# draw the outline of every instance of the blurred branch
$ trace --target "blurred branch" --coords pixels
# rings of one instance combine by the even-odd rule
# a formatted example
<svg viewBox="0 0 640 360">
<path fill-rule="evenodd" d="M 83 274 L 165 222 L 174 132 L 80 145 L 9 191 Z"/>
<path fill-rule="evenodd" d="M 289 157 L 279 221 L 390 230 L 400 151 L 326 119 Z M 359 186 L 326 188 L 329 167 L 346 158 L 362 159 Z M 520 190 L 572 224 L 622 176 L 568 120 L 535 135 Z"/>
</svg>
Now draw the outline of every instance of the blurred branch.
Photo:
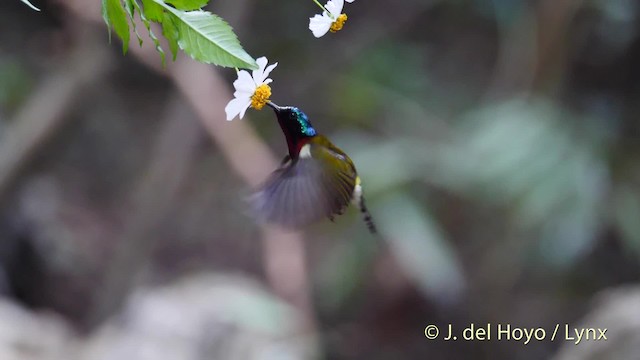
<svg viewBox="0 0 640 360">
<path fill-rule="evenodd" d="M 118 241 L 114 257 L 105 273 L 105 278 L 99 290 L 95 292 L 97 296 L 92 312 L 87 321 L 90 328 L 98 324 L 118 307 L 146 265 L 158 237 L 154 230 L 167 214 L 182 183 L 187 177 L 200 136 L 200 128 L 196 122 L 190 119 L 188 112 L 179 101 L 175 100 L 169 104 L 167 113 L 156 140 L 153 156 L 144 177 L 132 191 L 133 204 L 123 232 Z"/>
<path fill-rule="evenodd" d="M 64 116 L 65 112 L 73 102 L 77 101 L 78 95 L 82 93 L 80 89 L 86 84 L 99 78 L 106 72 L 109 58 L 104 46 L 99 43 L 91 33 L 84 35 L 75 48 L 71 52 L 66 60 L 62 60 L 59 67 L 55 69 L 41 82 L 21 109 L 15 116 L 0 141 L 0 199 L 3 197 L 15 178 L 33 156 L 65 123 L 69 118 Z"/>
<path fill-rule="evenodd" d="M 225 121 L 224 107 L 231 98 L 229 86 L 212 66 L 196 62 L 180 55 L 176 62 L 168 64 L 164 71 L 161 66 L 159 57 L 152 45 L 152 41 L 146 41 L 142 47 L 131 47 L 132 52 L 144 63 L 171 79 L 197 114 L 213 140 L 217 144 L 234 171 L 240 176 L 245 183 L 253 187 L 261 183 L 277 164 L 276 158 L 267 146 L 256 134 L 247 120 L 230 122 Z M 305 322 L 304 327 L 311 331 L 315 328 L 310 297 L 303 240 L 301 234 L 285 232 L 279 229 L 266 226 L 262 229 L 263 234 L 264 258 L 268 281 L 279 296 L 291 302 L 300 310 Z M 99 6 L 94 6 L 89 12 L 83 2 L 76 0 L 60 0 L 72 11 L 82 18 L 100 23 Z M 143 29 L 142 23 L 138 22 L 137 29 Z M 155 32 L 161 33 L 156 27 Z"/>
<path fill-rule="evenodd" d="M 536 55 L 539 50 L 536 42 L 537 38 L 537 22 L 531 6 L 524 3 L 517 3 L 518 8 L 516 16 L 500 16 L 500 2 L 493 1 L 498 29 L 498 51 L 496 63 L 491 82 L 486 91 L 486 100 L 493 100 L 513 96 L 514 92 L 522 92 L 526 93 L 530 91 L 535 77 L 536 67 Z"/>
<path fill-rule="evenodd" d="M 212 138 L 217 144 L 234 171 L 250 186 L 255 187 L 261 183 L 271 171 L 276 168 L 277 163 L 273 154 L 264 142 L 259 138 L 246 120 L 242 121 L 226 122 L 223 109 L 231 96 L 227 83 L 209 66 L 182 57 L 169 67 L 170 76 L 199 116 Z M 313 329 L 313 316 L 302 234 L 289 232 L 269 226 L 262 227 L 265 267 L 268 281 L 278 295 L 294 304 L 306 318 L 307 326 Z"/>
<path fill-rule="evenodd" d="M 563 77 L 556 76 L 563 71 L 566 65 L 567 50 L 571 48 L 567 47 L 569 27 L 577 11 L 583 4 L 585 0 L 543 0 L 538 3 L 537 13 L 538 19 L 538 50 L 536 85 L 539 87 L 554 84 L 547 84 Z"/>
<path fill-rule="evenodd" d="M 536 88 L 544 91 L 541 87 L 552 85 L 547 83 L 563 77 L 557 75 L 562 71 L 565 65 L 567 33 L 569 25 L 578 9 L 582 4 L 583 0 L 544 0 L 537 3 L 537 7 L 526 3 L 521 3 L 516 16 L 499 16 L 501 3 L 494 3 L 499 31 L 499 45 L 498 58 L 492 81 L 487 91 L 488 100 L 504 97 L 509 97 L 518 92 L 527 93 Z"/>
</svg>

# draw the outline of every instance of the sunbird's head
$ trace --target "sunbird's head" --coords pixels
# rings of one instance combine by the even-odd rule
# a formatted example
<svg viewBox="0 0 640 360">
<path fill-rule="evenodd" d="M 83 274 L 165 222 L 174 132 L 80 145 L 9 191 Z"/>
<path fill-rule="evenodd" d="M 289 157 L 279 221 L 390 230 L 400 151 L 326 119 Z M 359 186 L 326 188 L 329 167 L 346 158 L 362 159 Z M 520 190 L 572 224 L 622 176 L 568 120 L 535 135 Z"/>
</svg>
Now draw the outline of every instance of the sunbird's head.
<svg viewBox="0 0 640 360">
<path fill-rule="evenodd" d="M 311 137 L 317 135 L 316 131 L 310 123 L 306 114 L 296 107 L 288 106 L 284 106 L 282 107 L 277 105 L 272 102 L 268 102 L 267 105 L 274 109 L 275 112 L 283 131 L 300 136 Z"/>
</svg>

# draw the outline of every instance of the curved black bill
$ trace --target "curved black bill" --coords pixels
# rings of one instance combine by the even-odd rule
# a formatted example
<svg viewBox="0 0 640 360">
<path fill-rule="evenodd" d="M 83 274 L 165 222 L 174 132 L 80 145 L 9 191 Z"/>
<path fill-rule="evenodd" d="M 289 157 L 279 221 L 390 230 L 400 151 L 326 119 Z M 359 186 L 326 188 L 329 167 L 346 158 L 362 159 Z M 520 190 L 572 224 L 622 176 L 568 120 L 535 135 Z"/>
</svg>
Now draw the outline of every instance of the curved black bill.
<svg viewBox="0 0 640 360">
<path fill-rule="evenodd" d="M 277 113 L 278 113 L 284 108 L 270 101 L 269 100 L 266 104 L 270 107 Z"/>
</svg>

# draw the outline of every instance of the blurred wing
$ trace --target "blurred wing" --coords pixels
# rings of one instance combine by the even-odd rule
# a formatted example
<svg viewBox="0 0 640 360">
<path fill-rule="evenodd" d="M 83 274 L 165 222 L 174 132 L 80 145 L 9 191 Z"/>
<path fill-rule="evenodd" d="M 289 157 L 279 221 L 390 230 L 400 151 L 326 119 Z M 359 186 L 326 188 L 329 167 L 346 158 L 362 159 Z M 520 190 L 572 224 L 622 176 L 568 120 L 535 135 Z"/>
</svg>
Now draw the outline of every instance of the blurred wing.
<svg viewBox="0 0 640 360">
<path fill-rule="evenodd" d="M 274 172 L 252 197 L 252 203 L 256 216 L 263 221 L 279 224 L 286 227 L 295 228 L 304 226 L 326 217 L 331 217 L 336 214 L 341 214 L 349 204 L 355 187 L 355 170 L 347 157 L 326 148 L 312 144 L 311 157 L 300 158 L 295 162 L 290 162 Z"/>
</svg>

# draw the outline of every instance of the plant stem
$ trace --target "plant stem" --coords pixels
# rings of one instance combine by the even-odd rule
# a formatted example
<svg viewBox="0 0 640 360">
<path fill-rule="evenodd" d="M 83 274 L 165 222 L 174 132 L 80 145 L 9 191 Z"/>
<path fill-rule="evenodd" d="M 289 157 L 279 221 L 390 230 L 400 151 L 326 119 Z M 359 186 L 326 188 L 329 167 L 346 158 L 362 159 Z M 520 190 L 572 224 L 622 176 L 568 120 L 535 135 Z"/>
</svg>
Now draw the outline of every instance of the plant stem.
<svg viewBox="0 0 640 360">
<path fill-rule="evenodd" d="M 323 11 L 327 11 L 328 12 L 324 6 L 317 0 L 313 0 Z"/>
</svg>

